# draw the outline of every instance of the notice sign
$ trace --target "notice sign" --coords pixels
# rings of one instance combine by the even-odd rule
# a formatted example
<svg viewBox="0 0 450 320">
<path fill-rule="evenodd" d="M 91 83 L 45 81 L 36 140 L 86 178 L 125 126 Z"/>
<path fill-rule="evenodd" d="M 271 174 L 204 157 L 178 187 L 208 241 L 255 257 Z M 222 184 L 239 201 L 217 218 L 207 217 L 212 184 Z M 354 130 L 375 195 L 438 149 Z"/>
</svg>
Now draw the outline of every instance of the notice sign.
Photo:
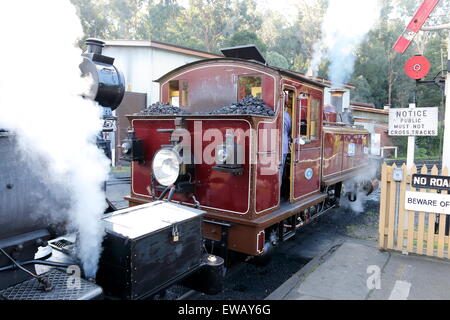
<svg viewBox="0 0 450 320">
<path fill-rule="evenodd" d="M 412 177 L 412 186 L 415 188 L 430 189 L 441 190 L 445 190 L 450 191 L 450 177 L 436 176 L 428 175 L 414 174 Z"/>
<path fill-rule="evenodd" d="M 450 195 L 431 193 L 424 193 L 407 191 L 405 197 L 405 209 L 410 211 L 425 212 L 433 213 L 446 214 L 450 215 Z"/>
<path fill-rule="evenodd" d="M 397 109 L 390 109 L 389 120 L 389 136 L 438 136 L 438 108 L 423 108 Z"/>
</svg>

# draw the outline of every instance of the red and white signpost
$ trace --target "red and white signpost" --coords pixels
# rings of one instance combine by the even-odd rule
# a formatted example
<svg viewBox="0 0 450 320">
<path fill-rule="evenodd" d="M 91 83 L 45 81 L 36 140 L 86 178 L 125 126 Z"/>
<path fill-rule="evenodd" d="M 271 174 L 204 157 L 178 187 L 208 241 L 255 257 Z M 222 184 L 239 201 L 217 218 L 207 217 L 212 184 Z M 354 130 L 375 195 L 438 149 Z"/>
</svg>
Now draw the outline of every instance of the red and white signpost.
<svg viewBox="0 0 450 320">
<path fill-rule="evenodd" d="M 397 41 L 392 49 L 402 54 L 406 51 L 419 31 L 428 31 L 449 30 L 449 39 L 448 50 L 449 54 L 448 59 L 450 68 L 450 24 L 428 27 L 423 27 L 430 15 L 436 7 L 440 0 L 425 0 L 422 4 L 414 17 L 403 33 Z M 443 147 L 443 153 L 442 166 L 450 169 L 450 73 L 447 69 L 446 86 L 446 96 L 445 119 L 445 125 Z M 420 59 L 411 59 L 412 63 L 411 67 L 413 71 L 417 71 L 417 76 L 422 75 L 422 67 L 427 67 L 425 61 L 420 61 Z M 416 142 L 409 138 L 408 153 L 408 168 L 411 164 L 414 156 L 409 153 L 414 151 L 414 146 L 409 145 Z M 406 69 L 411 71 L 407 63 Z M 412 78 L 415 78 L 413 74 Z"/>
</svg>

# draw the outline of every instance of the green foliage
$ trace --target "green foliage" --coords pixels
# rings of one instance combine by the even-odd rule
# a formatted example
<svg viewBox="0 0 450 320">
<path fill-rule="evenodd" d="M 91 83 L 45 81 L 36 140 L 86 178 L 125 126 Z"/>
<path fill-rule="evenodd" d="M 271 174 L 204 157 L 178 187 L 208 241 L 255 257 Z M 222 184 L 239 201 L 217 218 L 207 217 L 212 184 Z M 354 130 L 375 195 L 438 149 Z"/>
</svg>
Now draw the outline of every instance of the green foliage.
<svg viewBox="0 0 450 320">
<path fill-rule="evenodd" d="M 250 31 L 246 30 L 242 30 L 237 32 L 231 37 L 229 41 L 226 42 L 226 45 L 230 47 L 252 44 L 256 45 L 258 48 L 262 53 L 262 54 L 266 54 L 267 50 L 267 45 L 259 38 L 255 32 Z"/>
<path fill-rule="evenodd" d="M 286 58 L 282 55 L 274 51 L 270 51 L 267 55 L 266 59 L 268 64 L 268 65 L 284 69 L 288 69 L 289 67 L 289 63 Z"/>
</svg>

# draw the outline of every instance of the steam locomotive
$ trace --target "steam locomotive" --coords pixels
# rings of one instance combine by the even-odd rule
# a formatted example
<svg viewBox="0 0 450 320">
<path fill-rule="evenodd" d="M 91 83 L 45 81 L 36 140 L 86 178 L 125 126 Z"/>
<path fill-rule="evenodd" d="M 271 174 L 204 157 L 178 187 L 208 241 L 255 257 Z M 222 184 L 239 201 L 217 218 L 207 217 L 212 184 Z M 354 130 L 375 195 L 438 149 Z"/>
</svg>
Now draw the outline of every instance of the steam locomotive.
<svg viewBox="0 0 450 320">
<path fill-rule="evenodd" d="M 102 255 L 95 283 L 86 279 L 77 256 L 77 235 L 64 235 L 64 221 L 52 225 L 43 217 L 36 214 L 38 207 L 43 204 L 53 208 L 64 208 L 64 196 L 54 194 L 54 188 L 46 183 L 37 173 L 37 169 L 21 157 L 14 132 L 0 131 L 0 153 L 2 157 L 0 164 L 0 300 L 82 300 L 108 298 L 133 300 L 149 298 L 177 282 L 207 294 L 219 293 L 223 285 L 223 259 L 207 253 L 204 248 L 201 232 L 204 211 L 162 201 L 118 211 L 110 208 L 101 220 L 105 233 Z M 105 120 L 112 120 L 112 111 L 119 106 L 124 96 L 125 84 L 123 75 L 114 65 L 114 58 L 102 55 L 103 41 L 89 38 L 80 69 L 85 76 L 90 76 L 93 80 L 91 91 L 85 94 L 85 98 L 94 100 L 104 107 Z M 106 143 L 100 137 L 98 141 L 100 146 Z"/>
<path fill-rule="evenodd" d="M 367 130 L 342 121 L 344 117 L 333 107 L 324 108 L 324 92 L 326 85 L 298 73 L 269 66 L 257 48 L 253 46 L 242 46 L 223 50 L 225 57 L 199 61 L 175 69 L 159 79 L 161 103 L 180 110 L 171 114 L 146 112 L 129 116 L 130 127 L 129 136 L 122 146 L 123 158 L 132 162 L 132 179 L 131 194 L 127 199 L 131 207 L 166 199 L 184 206 L 201 208 L 207 212 L 203 224 L 203 233 L 209 252 L 216 253 L 225 258 L 235 254 L 253 257 L 254 262 L 266 264 L 275 245 L 294 236 L 298 230 L 339 205 L 342 194 L 354 202 L 358 194 L 370 194 L 376 187 L 376 176 L 366 176 L 371 166 L 369 156 L 370 136 Z M 249 96 L 261 99 L 271 112 L 256 114 L 228 113 Z M 285 109 L 289 113 L 292 123 L 290 150 L 284 170 L 282 148 Z"/>
<path fill-rule="evenodd" d="M 86 279 L 77 257 L 77 235 L 65 235 L 59 227 L 35 217 L 36 204 L 45 199 L 47 204 L 57 206 L 61 198 L 49 199 L 50 188 L 20 156 L 13 133 L 0 130 L 0 152 L 4 157 L 0 165 L 0 299 L 12 300 L 147 299 L 176 283 L 209 294 L 219 293 L 223 288 L 225 260 L 231 255 L 251 256 L 256 263 L 268 263 L 274 245 L 290 238 L 301 228 L 337 206 L 342 194 L 353 201 L 358 193 L 370 194 L 374 187 L 370 177 L 361 178 L 369 166 L 369 132 L 341 121 L 335 109 L 323 107 L 324 85 L 294 72 L 267 66 L 255 47 L 242 47 L 224 50 L 225 58 L 196 62 L 176 69 L 159 79 L 162 101 L 178 107 L 181 112 L 170 115 L 129 115 L 130 127 L 128 139 L 122 144 L 123 158 L 132 163 L 132 185 L 128 208 L 118 211 L 111 206 L 101 221 L 105 231 L 103 250 L 95 283 Z M 91 91 L 84 98 L 95 100 L 105 108 L 105 120 L 113 119 L 112 112 L 123 100 L 125 84 L 122 74 L 114 65 L 114 59 L 102 54 L 103 41 L 89 38 L 81 69 L 95 81 Z M 236 104 L 249 96 L 263 100 L 266 114 L 222 114 L 219 107 Z M 291 144 L 285 167 L 282 171 L 283 109 L 289 113 L 292 120 Z M 100 138 L 99 145 L 106 145 Z"/>
</svg>

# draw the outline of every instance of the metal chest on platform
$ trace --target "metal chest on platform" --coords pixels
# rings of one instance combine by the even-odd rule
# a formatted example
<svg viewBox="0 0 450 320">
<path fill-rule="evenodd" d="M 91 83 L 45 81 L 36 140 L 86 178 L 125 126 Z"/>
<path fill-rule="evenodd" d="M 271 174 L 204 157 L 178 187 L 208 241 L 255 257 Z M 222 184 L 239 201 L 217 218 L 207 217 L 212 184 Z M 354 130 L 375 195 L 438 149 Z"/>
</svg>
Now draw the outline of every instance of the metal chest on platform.
<svg viewBox="0 0 450 320">
<path fill-rule="evenodd" d="M 106 234 L 103 245 L 103 251 L 97 276 L 97 283 L 103 287 L 106 296 L 133 300 L 146 298 L 162 290 L 172 283 L 176 282 L 200 268 L 202 264 L 202 223 L 204 212 L 168 202 L 160 201 L 119 211 L 103 218 Z"/>
</svg>

